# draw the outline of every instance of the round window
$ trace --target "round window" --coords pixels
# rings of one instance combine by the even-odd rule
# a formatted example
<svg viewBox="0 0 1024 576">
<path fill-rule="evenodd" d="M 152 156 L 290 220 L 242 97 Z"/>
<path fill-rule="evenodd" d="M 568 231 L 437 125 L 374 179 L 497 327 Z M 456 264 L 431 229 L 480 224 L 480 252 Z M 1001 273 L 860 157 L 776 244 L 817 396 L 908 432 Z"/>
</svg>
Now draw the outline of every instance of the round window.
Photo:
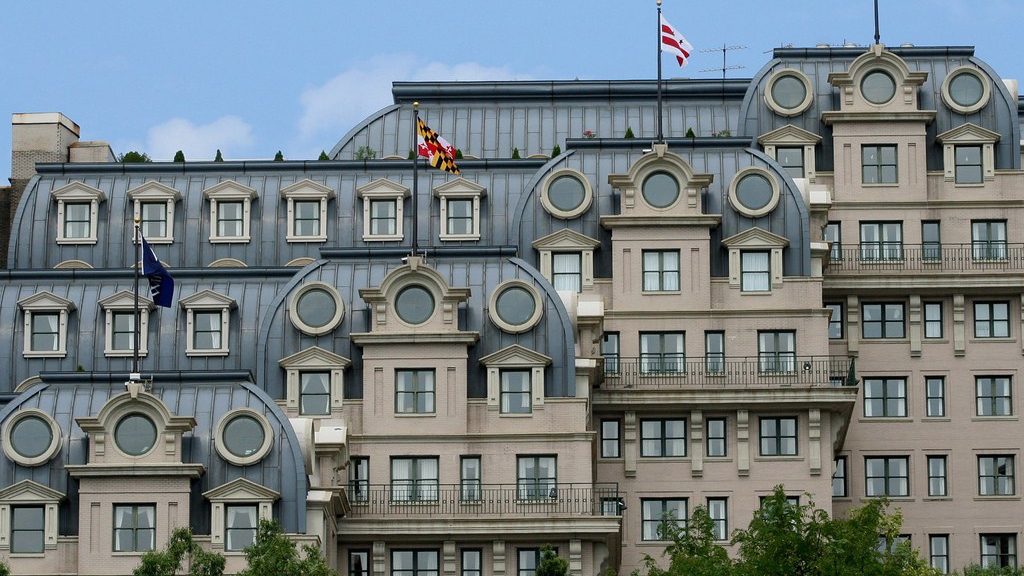
<svg viewBox="0 0 1024 576">
<path fill-rule="evenodd" d="M 116 424 L 114 435 L 115 442 L 120 450 L 130 456 L 140 456 L 149 452 L 155 444 L 157 437 L 157 428 L 153 421 L 147 416 L 136 413 L 124 417 Z"/>
<path fill-rule="evenodd" d="M 642 186 L 642 195 L 647 203 L 656 208 L 665 208 L 673 204 L 679 196 L 679 184 L 675 177 L 666 172 L 659 171 L 652 174 L 645 179 Z"/>
<path fill-rule="evenodd" d="M 38 458 L 49 450 L 53 441 L 53 434 L 50 424 L 40 417 L 36 416 L 28 416 L 18 420 L 11 429 L 10 436 L 11 446 L 16 453 L 26 459 Z"/>
<path fill-rule="evenodd" d="M 804 101 L 807 95 L 807 91 L 803 81 L 792 75 L 783 75 L 774 81 L 771 88 L 771 98 L 781 107 L 787 109 L 793 109 L 799 107 Z"/>
<path fill-rule="evenodd" d="M 890 101 L 895 94 L 896 85 L 892 76 L 885 72 L 880 70 L 876 70 L 869 73 L 861 80 L 861 91 L 865 99 L 869 102 L 875 104 L 883 104 Z"/>
<path fill-rule="evenodd" d="M 984 88 L 981 80 L 976 74 L 965 72 L 955 75 L 949 85 L 949 96 L 958 105 L 966 108 L 971 107 L 977 104 L 982 100 L 984 93 Z"/>
<path fill-rule="evenodd" d="M 299 319 L 308 326 L 315 328 L 320 328 L 329 324 L 334 317 L 337 310 L 337 305 L 333 296 L 324 289 L 314 288 L 306 291 L 299 296 L 296 307 Z"/>
<path fill-rule="evenodd" d="M 226 448 L 230 453 L 239 458 L 247 458 L 257 453 L 263 446 L 266 438 L 263 425 L 253 417 L 243 414 L 233 418 L 224 426 L 222 440 Z"/>
<path fill-rule="evenodd" d="M 748 210 L 755 211 L 765 208 L 773 200 L 773 189 L 770 182 L 764 175 L 756 173 L 744 175 L 739 181 L 736 188 L 736 196 L 738 201 Z"/>
<path fill-rule="evenodd" d="M 420 285 L 412 285 L 401 290 L 396 298 L 395 305 L 398 316 L 405 322 L 409 324 L 421 324 L 430 318 L 433 314 L 435 305 L 433 296 L 429 290 Z"/>
<path fill-rule="evenodd" d="M 536 301 L 532 293 L 522 286 L 513 286 L 502 291 L 496 300 L 498 316 L 506 323 L 513 326 L 517 326 L 525 324 L 530 320 L 536 309 Z"/>
<path fill-rule="evenodd" d="M 569 175 L 564 175 L 554 179 L 548 187 L 547 192 L 550 203 L 559 210 L 565 212 L 572 212 L 581 206 L 585 200 L 586 194 L 583 183 L 576 177 Z"/>
</svg>

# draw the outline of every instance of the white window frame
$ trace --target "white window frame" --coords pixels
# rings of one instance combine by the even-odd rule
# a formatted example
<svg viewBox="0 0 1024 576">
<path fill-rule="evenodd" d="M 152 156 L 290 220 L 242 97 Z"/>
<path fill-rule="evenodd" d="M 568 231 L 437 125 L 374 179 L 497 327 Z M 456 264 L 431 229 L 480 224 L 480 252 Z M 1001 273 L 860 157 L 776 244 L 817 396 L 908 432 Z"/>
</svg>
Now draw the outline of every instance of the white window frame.
<svg viewBox="0 0 1024 576">
<path fill-rule="evenodd" d="M 211 523 L 210 542 L 213 549 L 224 550 L 226 546 L 226 506 L 231 505 L 256 505 L 258 509 L 258 520 L 273 520 L 273 503 L 280 498 L 280 494 L 275 491 L 244 478 L 238 478 L 232 481 L 207 491 L 203 495 L 211 504 Z M 230 551 L 225 550 L 226 555 L 244 555 L 244 550 Z"/>
<path fill-rule="evenodd" d="M 146 236 L 146 241 L 151 244 L 169 244 L 174 242 L 174 221 L 176 204 L 181 198 L 180 191 L 155 181 L 148 181 L 143 184 L 127 192 L 128 198 L 133 201 L 133 212 L 135 220 L 141 222 L 143 204 L 166 202 L 166 229 L 164 236 Z"/>
<path fill-rule="evenodd" d="M 76 309 L 72 301 L 60 297 L 48 291 L 43 291 L 19 300 L 18 305 L 23 314 L 23 358 L 64 358 L 67 354 L 67 330 L 70 313 Z M 32 350 L 32 322 L 34 313 L 58 313 L 58 350 Z"/>
<path fill-rule="evenodd" d="M 236 302 L 228 297 L 209 290 L 203 290 L 180 300 L 180 304 L 186 311 L 187 344 L 186 349 L 186 355 L 192 357 L 228 356 L 230 350 L 229 333 L 231 309 L 236 307 Z M 196 349 L 194 339 L 194 317 L 196 311 L 216 311 L 221 313 L 221 347 L 214 349 Z"/>
<path fill-rule="evenodd" d="M 227 180 L 204 190 L 203 195 L 209 200 L 210 208 L 210 224 L 209 243 L 248 243 L 251 239 L 251 202 L 258 196 L 255 190 L 231 180 Z M 243 203 L 242 224 L 242 234 L 238 236 L 219 236 L 218 231 L 218 205 L 222 202 L 239 202 Z"/>
<path fill-rule="evenodd" d="M 474 241 L 480 239 L 481 216 L 481 200 L 486 194 L 486 188 L 464 178 L 459 178 L 434 188 L 434 195 L 440 199 L 440 227 L 439 240 L 444 241 Z M 448 204 L 450 200 L 467 199 L 472 200 L 472 231 L 467 234 L 449 234 L 447 225 L 448 219 Z"/>
<path fill-rule="evenodd" d="M 994 147 L 1000 138 L 1000 134 L 971 123 L 966 123 L 936 136 L 936 141 L 942 144 L 943 150 L 943 161 L 944 181 L 953 182 L 956 187 L 974 187 L 983 186 L 985 181 L 993 181 L 995 177 L 994 154 Z M 981 147 L 983 183 L 962 183 L 956 182 L 956 172 L 955 149 L 959 145 L 972 145 Z M 987 86 L 987 82 L 983 83 Z"/>
<path fill-rule="evenodd" d="M 304 179 L 281 189 L 280 194 L 282 198 L 287 200 L 287 223 L 286 242 L 290 243 L 313 242 L 325 242 L 327 238 L 327 209 L 328 201 L 335 196 L 334 190 L 324 185 L 308 179 Z M 316 235 L 300 235 L 296 233 L 295 220 L 296 215 L 295 206 L 295 201 L 317 201 L 319 205 L 320 233 Z"/>
<path fill-rule="evenodd" d="M 106 200 L 104 193 L 100 190 L 79 182 L 73 182 L 56 190 L 51 193 L 52 198 L 57 202 L 57 228 L 56 243 L 60 245 L 95 245 L 97 241 L 97 232 L 99 203 Z M 65 236 L 65 205 L 73 203 L 88 203 L 90 207 L 90 228 L 88 236 L 81 238 L 72 238 Z"/>
<path fill-rule="evenodd" d="M 553 285 L 553 255 L 557 253 L 578 253 L 581 257 L 581 292 L 594 286 L 594 251 L 600 247 L 599 241 L 580 233 L 566 228 L 564 228 L 538 239 L 531 244 L 538 251 L 541 274 Z"/>
<path fill-rule="evenodd" d="M 39 557 L 44 555 L 46 550 L 53 550 L 57 548 L 58 530 L 58 505 L 65 498 L 65 494 L 31 480 L 25 479 L 0 491 L 0 550 L 7 555 L 18 557 Z M 10 553 L 12 541 L 11 533 L 12 529 L 12 508 L 18 506 L 44 506 L 44 554 L 26 553 Z"/>
<path fill-rule="evenodd" d="M 98 301 L 99 305 L 104 310 L 105 320 L 105 337 L 104 354 L 108 357 L 133 357 L 133 349 L 123 350 L 115 350 L 113 346 L 113 324 L 115 312 L 129 312 L 134 311 L 134 294 L 126 289 Z M 139 355 L 145 357 L 148 353 L 148 320 L 150 311 L 154 310 L 155 306 L 151 299 L 141 295 L 139 295 Z"/>
<path fill-rule="evenodd" d="M 314 346 L 285 357 L 279 361 L 279 366 L 286 371 L 286 408 L 299 414 L 301 395 L 301 373 L 306 372 L 330 372 L 330 405 L 332 413 L 343 408 L 344 398 L 344 371 L 352 364 L 349 359 L 319 347 Z M 302 415 L 309 418 L 330 418 L 331 414 L 325 415 Z"/>
<path fill-rule="evenodd" d="M 758 139 L 758 143 L 763 147 L 765 154 L 777 160 L 777 148 L 794 148 L 799 147 L 803 148 L 804 170 L 804 176 L 809 182 L 814 183 L 816 179 L 815 146 L 821 141 L 821 136 L 790 124 L 784 126 L 761 135 Z"/>
<path fill-rule="evenodd" d="M 362 239 L 366 242 L 399 241 L 404 238 L 404 199 L 409 196 L 409 189 L 395 182 L 385 179 L 378 179 L 356 188 L 356 195 L 363 200 L 363 230 Z M 396 223 L 394 234 L 372 234 L 371 221 L 371 205 L 374 200 L 393 201 L 396 205 L 395 217 Z"/>
<path fill-rule="evenodd" d="M 783 250 L 789 244 L 788 239 L 756 227 L 743 231 L 721 241 L 729 250 L 729 282 L 730 288 L 739 289 L 745 294 L 770 294 L 772 289 L 783 287 Z M 769 291 L 742 291 L 742 253 L 746 251 L 764 251 L 769 253 Z"/>
<path fill-rule="evenodd" d="M 485 366 L 487 374 L 488 410 L 500 412 L 501 370 L 506 369 L 530 369 L 532 410 L 528 413 L 499 413 L 500 417 L 529 417 L 539 409 L 543 409 L 544 399 L 544 374 L 546 366 L 551 363 L 551 358 L 517 344 L 513 344 L 480 359 L 480 363 Z"/>
</svg>

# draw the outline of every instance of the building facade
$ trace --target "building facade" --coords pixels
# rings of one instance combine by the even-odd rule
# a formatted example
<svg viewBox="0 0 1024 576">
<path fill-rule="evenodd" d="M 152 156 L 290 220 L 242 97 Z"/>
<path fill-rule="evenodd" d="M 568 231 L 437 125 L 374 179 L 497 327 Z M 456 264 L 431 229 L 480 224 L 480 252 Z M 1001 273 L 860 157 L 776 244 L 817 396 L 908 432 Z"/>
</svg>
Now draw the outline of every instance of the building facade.
<svg viewBox="0 0 1024 576">
<path fill-rule="evenodd" d="M 747 522 L 774 485 L 835 514 L 884 495 L 903 510 L 906 536 L 937 568 L 1016 563 L 1024 513 L 1015 472 L 1021 456 L 1018 382 L 1024 343 L 1024 178 L 1021 145 L 1023 99 L 968 47 L 779 48 L 755 77 L 743 81 L 667 80 L 664 142 L 656 142 L 654 81 L 395 83 L 393 103 L 352 128 L 323 161 L 120 164 L 105 144 L 78 142 L 78 126 L 60 114 L 14 115 L 12 186 L 0 198 L 12 211 L 6 266 L 0 286 L 0 355 L 7 370 L 0 382 L 0 554 L 18 574 L 128 574 L 144 550 L 162 546 L 172 529 L 188 525 L 237 572 L 258 518 L 273 518 L 297 541 L 319 545 L 331 564 L 350 576 L 532 576 L 542 545 L 553 545 L 574 576 L 629 572 L 665 547 L 659 525 L 707 506 L 722 541 Z M 158 307 L 146 296 L 134 313 L 135 220 L 177 283 L 171 308 Z M 413 101 L 428 124 L 461 149 L 461 177 L 423 168 L 413 182 Z M 130 380 L 136 321 L 140 330 L 141 380 Z"/>
</svg>

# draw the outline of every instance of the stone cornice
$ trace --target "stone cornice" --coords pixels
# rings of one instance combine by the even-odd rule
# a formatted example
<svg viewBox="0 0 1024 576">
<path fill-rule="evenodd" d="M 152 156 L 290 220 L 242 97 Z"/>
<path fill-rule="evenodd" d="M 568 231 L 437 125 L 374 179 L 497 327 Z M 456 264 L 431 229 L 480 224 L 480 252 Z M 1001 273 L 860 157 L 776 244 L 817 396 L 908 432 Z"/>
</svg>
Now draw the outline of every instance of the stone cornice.
<svg viewBox="0 0 1024 576">
<path fill-rule="evenodd" d="M 438 444 L 448 442 L 460 443 L 471 442 L 495 442 L 504 443 L 514 441 L 518 442 L 531 441 L 553 441 L 564 442 L 568 441 L 583 442 L 592 442 L 597 432 L 568 432 L 560 433 L 473 433 L 446 435 L 412 436 L 405 434 L 388 435 L 384 434 L 348 434 L 348 440 L 353 443 L 361 442 L 386 443 L 390 442 Z M 546 403 L 551 399 L 545 399 Z"/>
<path fill-rule="evenodd" d="M 574 518 L 556 517 L 532 518 L 501 517 L 485 518 L 476 517 L 464 518 L 414 518 L 407 516 L 385 519 L 365 519 L 357 517 L 346 517 L 338 523 L 338 536 L 384 535 L 422 535 L 428 538 L 441 534 L 476 535 L 504 535 L 567 534 L 577 538 L 581 535 L 601 535 L 609 537 L 617 536 L 620 530 L 620 518 L 612 516 L 598 516 Z"/>
<path fill-rule="evenodd" d="M 718 226 L 721 221 L 721 215 L 667 216 L 654 215 L 648 216 L 609 215 L 600 217 L 600 225 L 607 229 L 634 227 L 669 227 L 688 226 L 713 228 Z"/>
<path fill-rule="evenodd" d="M 77 478 L 90 477 L 150 477 L 185 476 L 191 478 L 199 478 L 205 471 L 205 467 L 201 464 L 182 464 L 174 463 L 162 464 L 158 463 L 145 464 L 119 463 L 117 464 L 100 464 L 66 465 L 65 469 L 71 477 Z"/>
<path fill-rule="evenodd" d="M 745 409 L 752 405 L 779 407 L 783 406 L 828 408 L 838 412 L 849 412 L 858 398 L 859 386 L 834 387 L 824 385 L 816 387 L 748 386 L 710 390 L 698 388 L 658 389 L 647 390 L 634 388 L 622 390 L 594 390 L 593 395 L 593 406 L 629 406 L 635 409 L 649 407 L 656 410 L 663 409 L 667 405 L 713 406 L 717 408 L 733 406 Z"/>
<path fill-rule="evenodd" d="M 937 112 L 933 110 L 919 110 L 908 112 L 887 112 L 865 111 L 826 111 L 821 114 L 821 120 L 827 125 L 832 125 L 837 123 L 858 122 L 920 122 L 929 123 L 933 121 Z"/>
<path fill-rule="evenodd" d="M 378 344 L 432 343 L 443 344 L 475 344 L 479 339 L 479 333 L 459 331 L 450 333 L 438 332 L 424 332 L 420 333 L 414 332 L 372 333 L 354 333 L 350 334 L 351 341 L 359 346 Z"/>
</svg>

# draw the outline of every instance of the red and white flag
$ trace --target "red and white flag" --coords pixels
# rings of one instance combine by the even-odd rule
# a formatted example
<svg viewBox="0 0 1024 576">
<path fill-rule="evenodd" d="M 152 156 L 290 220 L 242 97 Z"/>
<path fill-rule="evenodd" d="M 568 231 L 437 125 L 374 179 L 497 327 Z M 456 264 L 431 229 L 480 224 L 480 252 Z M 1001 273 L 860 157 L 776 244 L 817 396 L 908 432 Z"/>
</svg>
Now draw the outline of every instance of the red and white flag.
<svg viewBox="0 0 1024 576">
<path fill-rule="evenodd" d="M 680 67 L 685 67 L 693 49 L 692 45 L 661 15 L 661 44 L 662 52 L 669 52 L 675 55 Z"/>
</svg>

